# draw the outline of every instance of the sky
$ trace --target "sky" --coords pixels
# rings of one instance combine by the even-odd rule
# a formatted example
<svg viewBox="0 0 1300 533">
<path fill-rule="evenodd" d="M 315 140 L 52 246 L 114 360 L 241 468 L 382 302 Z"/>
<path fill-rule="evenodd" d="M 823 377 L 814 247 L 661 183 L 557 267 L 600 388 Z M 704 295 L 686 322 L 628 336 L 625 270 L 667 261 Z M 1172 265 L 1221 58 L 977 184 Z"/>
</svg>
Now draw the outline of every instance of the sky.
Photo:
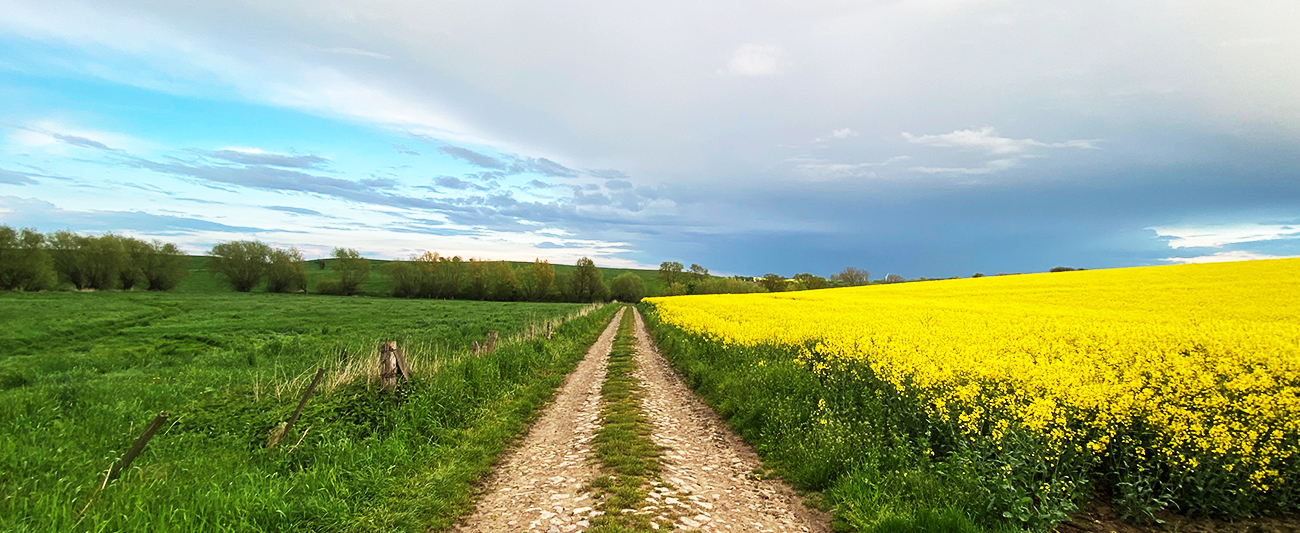
<svg viewBox="0 0 1300 533">
<path fill-rule="evenodd" d="M 697 263 L 721 274 L 832 274 L 847 266 L 912 278 L 1043 271 L 1058 266 L 1101 268 L 1300 256 L 1300 31 L 1300 4 L 1292 0 L 1196 1 L 835 0 L 720 2 L 481 1 L 477 2 L 291 0 L 91 2 L 0 0 L 0 224 L 48 231 L 109 232 L 176 243 L 195 254 L 225 240 L 255 239 L 320 257 L 341 246 L 377 258 L 403 258 L 426 251 L 496 260 L 571 262 L 586 255 L 602 266 L 655 268 L 662 261 Z"/>
</svg>

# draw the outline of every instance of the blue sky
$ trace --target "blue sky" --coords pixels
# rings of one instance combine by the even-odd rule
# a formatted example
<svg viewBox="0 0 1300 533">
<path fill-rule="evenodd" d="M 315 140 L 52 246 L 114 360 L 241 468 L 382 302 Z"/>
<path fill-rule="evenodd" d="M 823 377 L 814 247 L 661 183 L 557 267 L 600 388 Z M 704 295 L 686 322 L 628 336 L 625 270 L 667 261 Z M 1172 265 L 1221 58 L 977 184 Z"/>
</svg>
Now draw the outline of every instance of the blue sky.
<svg viewBox="0 0 1300 533">
<path fill-rule="evenodd" d="M 1300 7 L 1292 2 L 1172 3 L 928 0 L 723 3 L 669 2 L 640 7 L 587 2 L 446 4 L 398 0 L 380 5 L 327 1 L 173 3 L 10 0 L 0 14 L 0 223 L 49 231 L 114 232 L 175 242 L 196 253 L 222 240 L 254 238 L 321 256 L 334 247 L 353 247 L 372 257 L 401 258 L 427 250 L 489 259 L 573 261 L 585 255 L 606 266 L 652 266 L 669 259 L 734 274 L 830 274 L 848 265 L 911 277 L 1038 271 L 1061 265 L 1094 268 L 1300 256 L 1300 36 Z"/>
</svg>

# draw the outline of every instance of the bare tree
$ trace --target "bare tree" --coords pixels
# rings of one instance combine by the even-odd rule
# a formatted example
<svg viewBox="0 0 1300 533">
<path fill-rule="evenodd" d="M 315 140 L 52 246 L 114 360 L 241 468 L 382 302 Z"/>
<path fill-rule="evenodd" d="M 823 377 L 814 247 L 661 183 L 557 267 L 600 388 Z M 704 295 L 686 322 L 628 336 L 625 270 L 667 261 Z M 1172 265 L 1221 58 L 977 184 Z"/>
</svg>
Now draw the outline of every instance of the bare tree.
<svg viewBox="0 0 1300 533">
<path fill-rule="evenodd" d="M 856 286 L 865 285 L 869 280 L 869 271 L 850 266 L 845 268 L 839 273 L 832 278 L 843 286 Z"/>
<path fill-rule="evenodd" d="M 898 283 L 906 281 L 904 277 L 898 274 L 891 273 L 886 275 L 883 279 L 884 283 Z"/>
</svg>

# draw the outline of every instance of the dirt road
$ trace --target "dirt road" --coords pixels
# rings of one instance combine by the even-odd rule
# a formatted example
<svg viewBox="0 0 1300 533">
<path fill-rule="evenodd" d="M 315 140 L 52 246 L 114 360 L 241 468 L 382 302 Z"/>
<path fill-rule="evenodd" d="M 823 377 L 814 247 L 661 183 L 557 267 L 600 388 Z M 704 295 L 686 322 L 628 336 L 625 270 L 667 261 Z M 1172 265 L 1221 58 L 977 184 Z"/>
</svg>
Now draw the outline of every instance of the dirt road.
<svg viewBox="0 0 1300 533">
<path fill-rule="evenodd" d="M 598 463 L 591 459 L 591 440 L 597 427 L 601 404 L 600 388 L 605 376 L 608 357 L 618 325 L 624 311 L 620 311 L 591 348 L 584 359 L 566 379 L 552 404 L 546 407 L 523 441 L 507 454 L 487 484 L 486 490 L 477 503 L 475 512 L 455 529 L 466 532 L 567 531 L 585 530 L 593 509 L 590 495 L 582 491 L 586 483 L 599 475 Z"/>
<path fill-rule="evenodd" d="M 643 390 L 642 406 L 653 427 L 651 438 L 664 449 L 662 460 L 662 483 L 651 493 L 649 505 L 641 510 L 672 521 L 677 530 L 783 532 L 830 532 L 828 515 L 807 509 L 792 489 L 778 480 L 755 480 L 750 473 L 761 464 L 756 454 L 689 390 L 657 351 L 638 313 L 636 317 L 636 375 Z M 631 309 L 620 311 L 571 376 L 563 384 L 554 403 L 548 406 L 523 442 L 506 456 L 490 481 L 473 514 L 455 529 L 467 532 L 543 531 L 561 533 L 587 530 L 590 518 L 598 514 L 583 487 L 600 474 L 598 461 L 591 455 L 591 440 L 597 428 L 601 406 L 600 387 L 605 376 L 609 350 L 623 312 L 637 312 Z"/>
</svg>

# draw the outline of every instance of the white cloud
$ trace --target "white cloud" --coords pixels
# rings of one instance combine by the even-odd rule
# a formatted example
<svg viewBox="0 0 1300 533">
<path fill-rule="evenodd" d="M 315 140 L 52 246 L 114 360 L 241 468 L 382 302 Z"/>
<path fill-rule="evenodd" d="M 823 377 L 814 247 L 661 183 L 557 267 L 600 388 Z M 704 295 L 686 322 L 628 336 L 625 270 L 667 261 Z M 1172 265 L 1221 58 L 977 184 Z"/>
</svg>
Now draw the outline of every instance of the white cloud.
<svg viewBox="0 0 1300 533">
<path fill-rule="evenodd" d="M 1225 251 L 1208 255 L 1193 257 L 1178 257 L 1164 258 L 1163 261 L 1182 264 L 1205 263 L 1261 260 L 1294 258 L 1299 256 L 1277 256 L 1244 251 Z"/>
<path fill-rule="evenodd" d="M 1072 140 L 1054 143 L 1041 142 L 1031 138 L 1019 139 L 999 136 L 994 128 L 986 126 L 978 129 L 955 130 L 949 133 L 930 135 L 916 135 L 906 132 L 902 133 L 903 138 L 912 143 L 928 146 L 957 148 L 965 150 L 984 151 L 994 155 L 1020 154 L 1037 147 L 1048 148 L 1066 148 L 1097 149 L 1096 140 Z"/>
<path fill-rule="evenodd" d="M 741 76 L 769 76 L 778 74 L 783 70 L 786 54 L 781 46 L 775 45 L 744 44 L 735 51 L 726 68 L 719 73 Z"/>
<path fill-rule="evenodd" d="M 799 174 L 815 181 L 823 181 L 837 179 L 861 177 L 877 177 L 875 169 L 905 160 L 910 159 L 910 156 L 895 156 L 881 162 L 867 163 L 835 163 L 820 159 L 798 158 L 790 159 L 786 162 L 795 163 L 792 169 Z"/>
<path fill-rule="evenodd" d="M 911 171 L 929 174 L 974 175 L 984 175 L 1018 166 L 1021 161 L 1029 157 L 1014 157 L 988 161 L 981 166 L 975 167 L 935 167 L 919 166 L 910 168 Z"/>
<path fill-rule="evenodd" d="M 832 137 L 838 139 L 842 139 L 859 136 L 859 133 L 850 128 L 843 128 L 841 129 L 834 130 L 831 134 Z"/>
<path fill-rule="evenodd" d="M 1237 225 L 1226 225 L 1195 227 L 1149 227 L 1161 238 L 1169 238 L 1168 245 L 1173 249 L 1186 248 L 1217 247 L 1232 244 L 1295 238 L 1300 238 L 1300 227 L 1286 224 L 1239 224 Z"/>
</svg>

